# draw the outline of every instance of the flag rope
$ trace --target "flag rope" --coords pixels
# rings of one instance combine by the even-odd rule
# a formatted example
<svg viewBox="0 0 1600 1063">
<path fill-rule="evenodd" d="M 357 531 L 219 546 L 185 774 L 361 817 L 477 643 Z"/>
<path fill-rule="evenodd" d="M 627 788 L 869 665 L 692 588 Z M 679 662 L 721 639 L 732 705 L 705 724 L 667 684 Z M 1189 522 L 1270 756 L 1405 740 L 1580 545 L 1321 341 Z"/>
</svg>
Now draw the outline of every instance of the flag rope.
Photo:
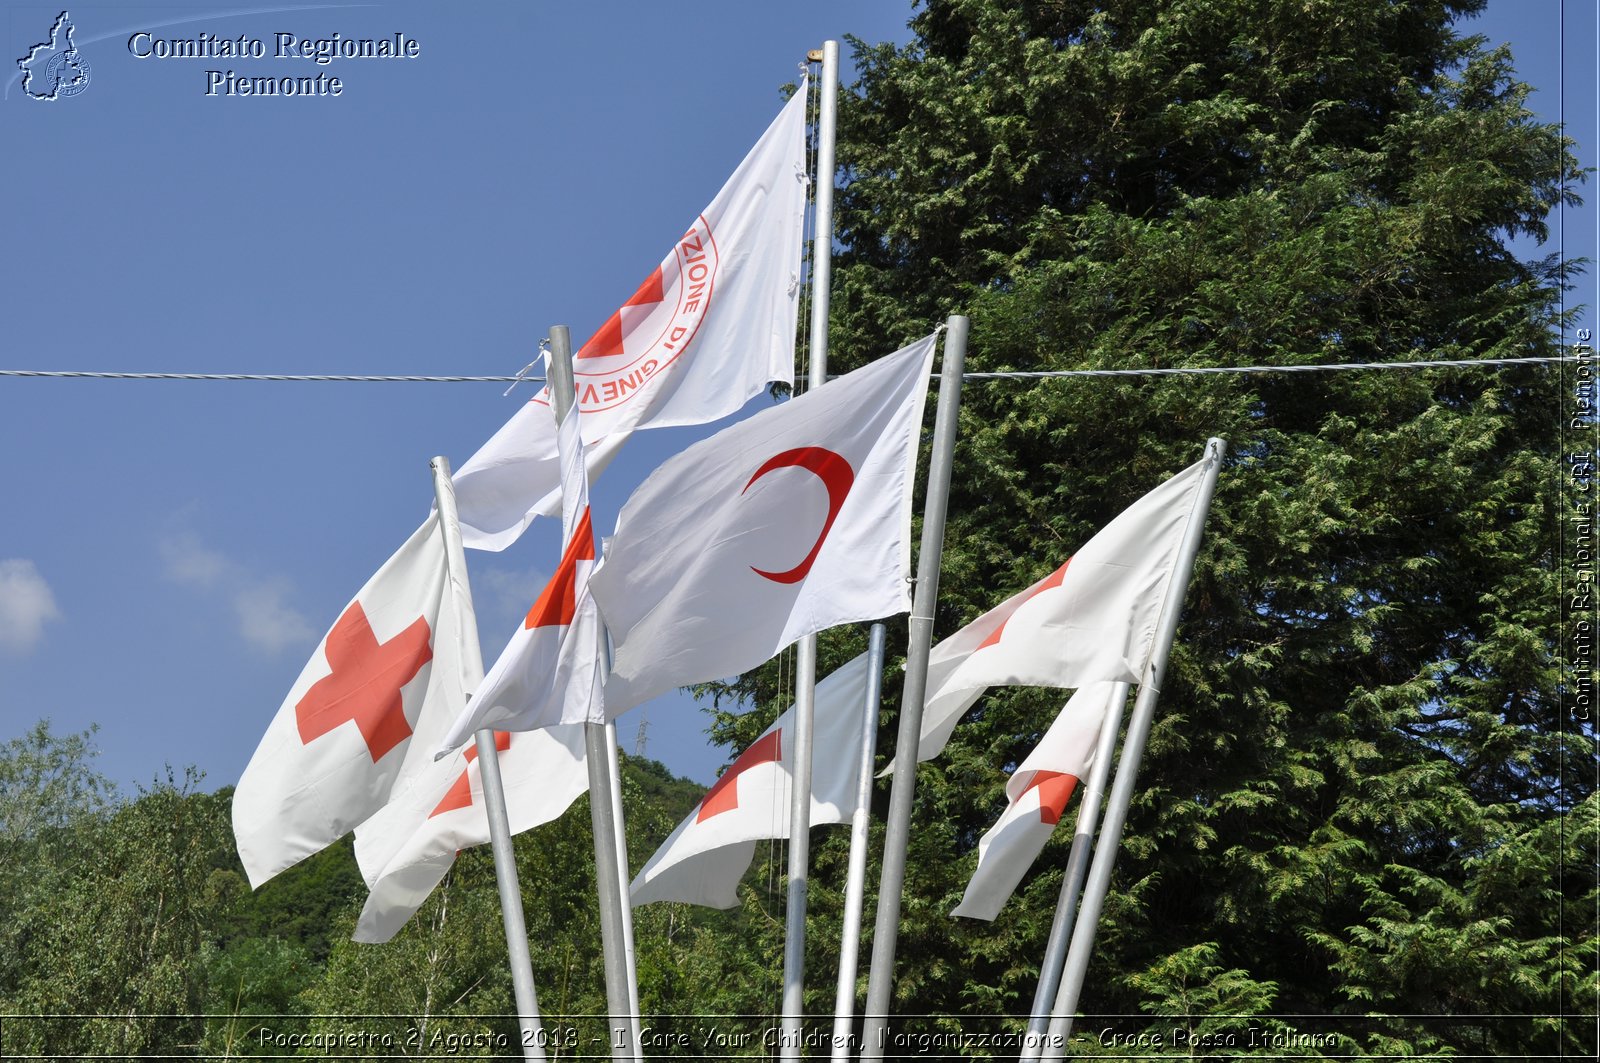
<svg viewBox="0 0 1600 1063">
<path fill-rule="evenodd" d="M 1230 374 L 1234 375 L 1494 367 L 1600 361 L 1595 353 L 1507 358 L 1272 365 L 1030 371 L 964 372 L 965 381 L 1088 377 L 1150 377 Z M 0 378 L 90 379 L 101 380 L 149 380 L 348 383 L 545 383 L 544 378 L 522 375 L 298 374 L 168 372 L 148 372 L 0 369 Z"/>
</svg>

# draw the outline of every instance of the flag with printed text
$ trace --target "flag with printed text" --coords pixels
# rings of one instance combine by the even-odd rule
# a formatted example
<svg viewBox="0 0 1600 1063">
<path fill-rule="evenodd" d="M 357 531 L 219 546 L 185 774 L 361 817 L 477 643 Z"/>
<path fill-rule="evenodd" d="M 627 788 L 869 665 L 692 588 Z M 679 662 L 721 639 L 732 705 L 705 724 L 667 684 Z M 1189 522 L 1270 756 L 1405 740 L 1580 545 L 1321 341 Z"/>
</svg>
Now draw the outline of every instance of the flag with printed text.
<svg viewBox="0 0 1600 1063">
<path fill-rule="evenodd" d="M 634 429 L 707 423 L 735 412 L 773 381 L 792 381 L 807 178 L 805 168 L 805 87 L 804 83 L 706 209 L 691 222 L 666 255 L 624 303 L 575 354 L 576 401 L 583 414 L 591 475 L 602 470 Z M 454 476 L 464 544 L 472 549 L 501 550 L 516 539 L 535 516 L 558 512 L 559 470 L 555 422 L 547 387 L 523 406 Z"/>
</svg>

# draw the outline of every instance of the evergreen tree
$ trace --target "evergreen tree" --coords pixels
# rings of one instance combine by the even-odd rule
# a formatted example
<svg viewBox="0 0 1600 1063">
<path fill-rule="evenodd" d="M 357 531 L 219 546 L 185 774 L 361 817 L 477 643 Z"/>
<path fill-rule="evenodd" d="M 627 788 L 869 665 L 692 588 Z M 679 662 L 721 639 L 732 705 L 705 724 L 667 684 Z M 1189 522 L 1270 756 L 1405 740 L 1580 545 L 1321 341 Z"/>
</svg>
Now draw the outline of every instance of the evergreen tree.
<svg viewBox="0 0 1600 1063">
<path fill-rule="evenodd" d="M 1198 457 L 1209 434 L 1231 442 L 1108 901 L 1083 1009 L 1110 1014 L 1184 1006 L 1349 1017 L 1299 1020 L 1305 1032 L 1338 1034 L 1340 1051 L 1520 1053 L 1593 1050 L 1590 1010 L 1594 992 L 1594 837 L 1593 726 L 1566 713 L 1557 529 L 1562 518 L 1560 370 L 1524 368 L 970 382 L 965 391 L 936 628 L 941 637 L 1047 572 L 1128 503 Z M 840 252 L 834 264 L 832 363 L 841 371 L 904 343 L 953 312 L 973 317 L 968 371 L 1378 362 L 1555 355 L 1571 263 L 1517 260 L 1508 239 L 1539 236 L 1581 177 L 1559 131 L 1533 118 L 1508 56 L 1457 27 L 1482 3 L 1349 0 L 928 0 L 906 47 L 856 45 L 861 78 L 840 109 Z M 899 1013 L 1026 1012 L 1067 846 L 1061 837 L 992 926 L 948 918 L 975 863 L 975 842 L 1003 805 L 1002 780 L 1040 736 L 1063 697 L 1051 691 L 994 691 L 919 778 L 894 1007 Z M 772 709 L 784 698 L 770 667 L 736 687 Z M 723 718 L 720 735 L 747 742 L 762 719 Z M 819 836 L 818 866 L 841 862 L 842 839 Z M 857 649 L 858 636 L 825 640 L 830 663 Z M 812 970 L 826 969 L 828 944 L 813 936 Z"/>
</svg>

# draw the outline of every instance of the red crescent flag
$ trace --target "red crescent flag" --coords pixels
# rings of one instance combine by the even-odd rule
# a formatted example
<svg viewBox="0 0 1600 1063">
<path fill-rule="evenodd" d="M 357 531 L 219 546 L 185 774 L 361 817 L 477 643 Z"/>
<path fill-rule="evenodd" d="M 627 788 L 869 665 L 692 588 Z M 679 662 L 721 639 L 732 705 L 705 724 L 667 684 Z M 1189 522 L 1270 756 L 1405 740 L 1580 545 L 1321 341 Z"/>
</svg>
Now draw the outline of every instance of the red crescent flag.
<svg viewBox="0 0 1600 1063">
<path fill-rule="evenodd" d="M 370 892 L 352 936 L 358 942 L 383 942 L 399 931 L 448 872 L 459 850 L 490 841 L 476 745 L 430 765 L 382 809 L 355 829 L 355 855 Z M 558 818 L 587 787 L 584 740 L 581 725 L 526 733 L 495 732 L 511 832 L 519 833 Z"/>
<path fill-rule="evenodd" d="M 1007 784 L 1008 807 L 979 843 L 979 862 L 962 901 L 951 914 L 992 921 L 1053 834 L 1077 785 L 1092 765 L 1100 729 L 1118 694 L 1126 695 L 1117 682 L 1085 685 L 1072 696 L 1034 750 L 1018 767 Z"/>
<path fill-rule="evenodd" d="M 789 837 L 792 785 L 791 707 L 736 760 L 645 865 L 631 886 L 632 902 L 676 901 L 726 909 L 737 905 L 737 885 L 752 862 L 759 839 Z M 830 752 L 814 759 L 810 820 L 812 826 L 847 822 L 855 813 L 860 759 L 849 753 L 858 746 L 868 686 L 867 657 L 864 653 L 816 683 L 814 698 L 814 748 Z"/>
<path fill-rule="evenodd" d="M 804 635 L 843 623 L 877 619 L 909 608 L 909 525 L 915 462 L 936 337 L 932 336 L 724 430 L 663 463 L 623 506 L 606 559 L 589 584 L 614 641 L 613 669 L 603 691 L 609 719 L 665 691 L 742 672 L 761 663 Z"/>
<path fill-rule="evenodd" d="M 590 470 L 599 473 L 634 429 L 708 423 L 735 412 L 773 381 L 792 381 L 804 213 L 807 194 L 804 115 L 806 87 L 804 83 L 707 208 L 690 223 L 658 266 L 575 355 L 575 382 Z M 474 549 L 501 550 L 515 540 L 536 516 L 557 513 L 560 479 L 555 424 L 547 388 L 531 400 L 454 474 L 464 545 Z"/>
<path fill-rule="evenodd" d="M 253 887 L 337 840 L 383 806 L 392 794 L 431 762 L 433 750 L 464 703 L 457 604 L 449 601 L 444 545 L 435 513 L 407 540 L 345 607 L 285 698 L 240 779 L 233 798 L 233 823 L 238 851 Z"/>
</svg>

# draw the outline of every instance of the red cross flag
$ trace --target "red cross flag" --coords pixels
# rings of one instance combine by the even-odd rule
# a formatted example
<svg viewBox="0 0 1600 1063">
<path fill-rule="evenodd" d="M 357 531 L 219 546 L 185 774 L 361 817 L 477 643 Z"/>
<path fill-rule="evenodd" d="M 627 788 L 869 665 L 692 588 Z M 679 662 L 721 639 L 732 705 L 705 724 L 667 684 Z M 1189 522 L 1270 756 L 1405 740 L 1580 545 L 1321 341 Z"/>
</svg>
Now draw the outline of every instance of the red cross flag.
<svg viewBox="0 0 1600 1063">
<path fill-rule="evenodd" d="M 369 891 L 352 939 L 374 943 L 388 940 L 403 927 L 449 870 L 459 850 L 490 841 L 476 745 L 431 765 L 381 810 L 355 829 L 355 854 Z M 518 833 L 558 818 L 588 786 L 581 725 L 524 733 L 495 732 L 511 832 Z"/>
<path fill-rule="evenodd" d="M 657 901 L 677 901 L 727 909 L 737 904 L 736 886 L 753 860 L 758 839 L 788 838 L 790 826 L 792 777 L 791 707 L 725 771 L 696 807 L 654 854 L 631 885 L 631 898 L 635 905 Z M 864 653 L 821 680 L 815 687 L 814 743 L 816 749 L 832 751 L 814 761 L 810 821 L 814 825 L 846 822 L 854 814 L 860 761 L 847 753 L 858 744 L 867 691 L 867 657 Z"/>
<path fill-rule="evenodd" d="M 624 505 L 605 561 L 589 584 L 614 641 L 614 666 L 603 690 L 609 718 L 667 690 L 740 673 L 763 662 L 802 636 L 843 623 L 880 618 L 909 608 L 909 521 L 917 446 L 936 337 L 932 336 L 724 430 L 661 464 Z"/>
<path fill-rule="evenodd" d="M 992 921 L 1051 837 L 1078 782 L 1092 766 L 1099 731 L 1113 706 L 1112 698 L 1126 693 L 1118 682 L 1089 684 L 1074 693 L 1037 746 L 1018 767 L 1007 784 L 1008 807 L 979 843 L 979 863 L 962 901 L 952 915 Z"/>
<path fill-rule="evenodd" d="M 1169 593 L 1184 594 L 1184 586 L 1173 587 L 1173 571 L 1182 536 L 1194 512 L 1205 469 L 1204 460 L 1175 475 L 1124 510 L 1055 571 L 940 642 L 930 651 L 926 703 L 919 745 L 919 760 L 928 760 L 940 753 L 963 715 L 990 686 L 1036 686 L 1073 688 L 1099 681 L 1139 682 L 1151 654 L 1157 621 Z"/>
<path fill-rule="evenodd" d="M 597 556 L 589 505 L 584 452 L 579 442 L 581 417 L 575 406 L 560 427 L 558 443 L 563 462 L 563 525 L 570 533 L 555 573 L 442 741 L 439 757 L 466 741 L 476 731 L 487 726 L 522 731 L 564 723 L 604 722 L 601 686 L 603 675 L 603 630 L 587 584 Z"/>
<path fill-rule="evenodd" d="M 602 470 L 633 429 L 707 423 L 735 412 L 773 380 L 792 381 L 806 187 L 804 117 L 806 90 L 804 83 L 706 209 L 690 223 L 663 260 L 575 355 L 576 400 L 584 418 L 583 434 L 593 472 Z M 535 516 L 556 513 L 560 480 L 555 423 L 547 387 L 525 405 L 453 476 L 464 542 L 470 548 L 500 551 L 516 539 Z"/>
<path fill-rule="evenodd" d="M 464 703 L 456 605 L 447 601 L 445 548 L 434 513 L 378 571 L 347 606 L 292 686 L 241 777 L 233 798 L 233 823 L 240 856 L 253 888 L 344 835 L 388 801 L 390 793 L 431 760 L 433 749 Z"/>
</svg>

